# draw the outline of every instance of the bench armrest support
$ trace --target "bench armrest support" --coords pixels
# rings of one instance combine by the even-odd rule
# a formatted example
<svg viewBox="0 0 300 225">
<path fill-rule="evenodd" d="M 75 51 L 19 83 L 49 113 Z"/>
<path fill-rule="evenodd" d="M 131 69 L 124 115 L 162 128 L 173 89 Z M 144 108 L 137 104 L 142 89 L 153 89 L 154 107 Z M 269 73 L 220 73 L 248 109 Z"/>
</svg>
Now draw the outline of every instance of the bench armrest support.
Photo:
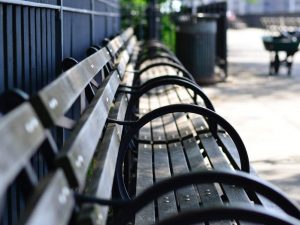
<svg viewBox="0 0 300 225">
<path fill-rule="evenodd" d="M 297 206 L 291 201 L 288 198 L 283 192 L 276 187 L 256 177 L 250 175 L 246 173 L 234 171 L 206 171 L 194 172 L 186 174 L 179 175 L 159 182 L 147 189 L 135 198 L 132 201 L 129 206 L 126 206 L 127 210 L 121 211 L 116 221 L 120 224 L 125 224 L 131 219 L 130 217 L 136 213 L 145 206 L 154 200 L 167 193 L 171 191 L 185 187 L 189 185 L 212 183 L 218 183 L 234 185 L 239 186 L 262 195 L 279 206 L 284 211 L 289 215 L 294 217 L 300 219 L 300 212 Z M 247 210 L 255 208 L 249 205 L 248 205 Z"/>
<path fill-rule="evenodd" d="M 157 118 L 167 114 L 179 112 L 183 112 L 194 113 L 208 118 L 214 121 L 215 123 L 220 125 L 229 135 L 232 139 L 237 148 L 241 163 L 241 170 L 248 173 L 250 172 L 250 165 L 248 155 L 244 144 L 241 138 L 235 129 L 225 119 L 214 112 L 208 109 L 199 106 L 184 104 L 176 104 L 163 107 L 156 109 L 145 115 L 141 118 L 132 126 L 128 129 L 126 134 L 123 138 L 120 145 L 120 149 L 117 161 L 116 170 L 116 176 L 119 188 L 120 193 L 122 198 L 126 199 L 130 198 L 126 190 L 122 174 L 122 165 L 130 142 L 133 136 L 145 125 L 149 122 Z"/>
</svg>

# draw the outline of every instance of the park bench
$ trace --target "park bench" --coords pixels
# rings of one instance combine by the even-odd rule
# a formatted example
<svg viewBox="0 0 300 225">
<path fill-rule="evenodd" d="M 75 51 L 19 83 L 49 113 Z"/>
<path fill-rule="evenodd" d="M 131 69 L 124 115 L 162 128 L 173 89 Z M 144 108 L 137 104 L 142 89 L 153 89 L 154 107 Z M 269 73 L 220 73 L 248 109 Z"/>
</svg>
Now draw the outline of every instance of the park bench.
<svg viewBox="0 0 300 225">
<path fill-rule="evenodd" d="M 299 209 L 277 189 L 255 177 L 238 171 L 250 172 L 248 157 L 240 137 L 230 124 L 214 112 L 212 104 L 192 81 L 173 55 L 166 56 L 167 52 L 157 43 L 138 44 L 132 30 L 128 30 L 108 42 L 106 47 L 98 49 L 97 45 L 88 50 L 90 56 L 77 64 L 74 59 L 67 59 L 63 67 L 68 70 L 30 99 L 18 92 L 9 92 L 1 98 L 0 139 L 0 173 L 1 177 L 0 190 L 0 221 L 4 224 L 104 224 L 108 223 L 125 224 L 130 221 L 137 225 L 157 223 L 172 215 L 173 217 L 160 224 L 184 224 L 192 224 L 209 220 L 220 220 L 210 224 L 233 224 L 235 219 L 268 224 L 299 224 Z M 141 49 L 147 45 L 156 45 L 154 52 L 149 59 L 141 59 Z M 165 61 L 158 63 L 161 52 Z M 195 218 L 195 213 L 204 216 Z M 254 203 L 263 205 L 254 207 Z M 162 77 L 169 74 L 174 76 Z"/>
</svg>

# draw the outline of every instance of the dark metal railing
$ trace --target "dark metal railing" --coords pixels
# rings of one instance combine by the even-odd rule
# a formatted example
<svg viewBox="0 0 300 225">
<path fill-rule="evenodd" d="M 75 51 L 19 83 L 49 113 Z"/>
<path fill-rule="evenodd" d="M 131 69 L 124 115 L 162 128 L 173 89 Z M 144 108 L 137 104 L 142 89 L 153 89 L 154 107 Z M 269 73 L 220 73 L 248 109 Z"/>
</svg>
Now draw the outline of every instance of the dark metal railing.
<svg viewBox="0 0 300 225">
<path fill-rule="evenodd" d="M 63 58 L 68 57 L 73 57 L 79 60 L 84 58 L 85 50 L 92 45 L 99 45 L 103 39 L 119 32 L 120 26 L 119 0 L 87 0 L 83 1 L 77 0 L 34 0 L 30 1 L 16 0 L 0 0 L 0 94 L 7 90 L 14 88 L 18 88 L 30 94 L 34 93 L 54 79 L 61 71 L 60 63 Z"/>
</svg>

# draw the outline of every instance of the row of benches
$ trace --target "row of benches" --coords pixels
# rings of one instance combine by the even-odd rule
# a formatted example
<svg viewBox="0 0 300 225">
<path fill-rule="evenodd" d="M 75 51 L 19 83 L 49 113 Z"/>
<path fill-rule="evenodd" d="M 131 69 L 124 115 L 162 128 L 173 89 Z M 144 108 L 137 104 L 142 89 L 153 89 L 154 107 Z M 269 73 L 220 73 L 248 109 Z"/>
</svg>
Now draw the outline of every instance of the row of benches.
<svg viewBox="0 0 300 225">
<path fill-rule="evenodd" d="M 93 46 L 87 51 L 89 56 L 79 63 L 70 58 L 64 60 L 63 65 L 65 72 L 31 98 L 18 91 L 11 91 L 1 97 L 0 140 L 0 216 L 1 224 L 134 224 L 209 224 L 239 224 L 247 224 L 251 222 L 269 224 L 299 224 L 300 215 L 298 207 L 293 203 L 279 190 L 256 177 L 250 167 L 246 149 L 239 135 L 227 121 L 217 114 L 211 102 L 194 81 L 192 76 L 182 65 L 173 53 L 157 41 L 138 43 L 131 27 L 111 40 L 106 40 L 105 47 Z"/>
<path fill-rule="evenodd" d="M 275 34 L 279 34 L 293 32 L 299 32 L 300 20 L 300 18 L 298 17 L 262 17 L 260 20 L 263 26 L 268 30 L 274 33 Z"/>
</svg>

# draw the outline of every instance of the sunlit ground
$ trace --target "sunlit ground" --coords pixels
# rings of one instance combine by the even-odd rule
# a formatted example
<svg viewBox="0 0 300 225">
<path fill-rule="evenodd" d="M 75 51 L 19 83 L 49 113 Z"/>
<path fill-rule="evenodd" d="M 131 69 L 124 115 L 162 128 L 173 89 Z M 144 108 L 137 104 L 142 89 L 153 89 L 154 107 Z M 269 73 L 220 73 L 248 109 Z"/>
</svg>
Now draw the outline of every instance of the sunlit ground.
<svg viewBox="0 0 300 225">
<path fill-rule="evenodd" d="M 300 53 L 296 54 L 295 58 L 295 62 L 291 77 L 286 76 L 286 68 L 281 68 L 279 76 L 268 76 L 269 53 L 265 51 L 261 39 L 261 37 L 267 33 L 259 29 L 245 29 L 243 30 L 228 30 L 228 36 L 229 58 L 230 65 L 228 82 L 205 88 L 205 90 L 212 99 L 218 112 L 230 121 L 239 132 L 247 147 L 252 164 L 260 176 L 274 183 L 286 192 L 300 204 L 300 90 Z"/>
</svg>

